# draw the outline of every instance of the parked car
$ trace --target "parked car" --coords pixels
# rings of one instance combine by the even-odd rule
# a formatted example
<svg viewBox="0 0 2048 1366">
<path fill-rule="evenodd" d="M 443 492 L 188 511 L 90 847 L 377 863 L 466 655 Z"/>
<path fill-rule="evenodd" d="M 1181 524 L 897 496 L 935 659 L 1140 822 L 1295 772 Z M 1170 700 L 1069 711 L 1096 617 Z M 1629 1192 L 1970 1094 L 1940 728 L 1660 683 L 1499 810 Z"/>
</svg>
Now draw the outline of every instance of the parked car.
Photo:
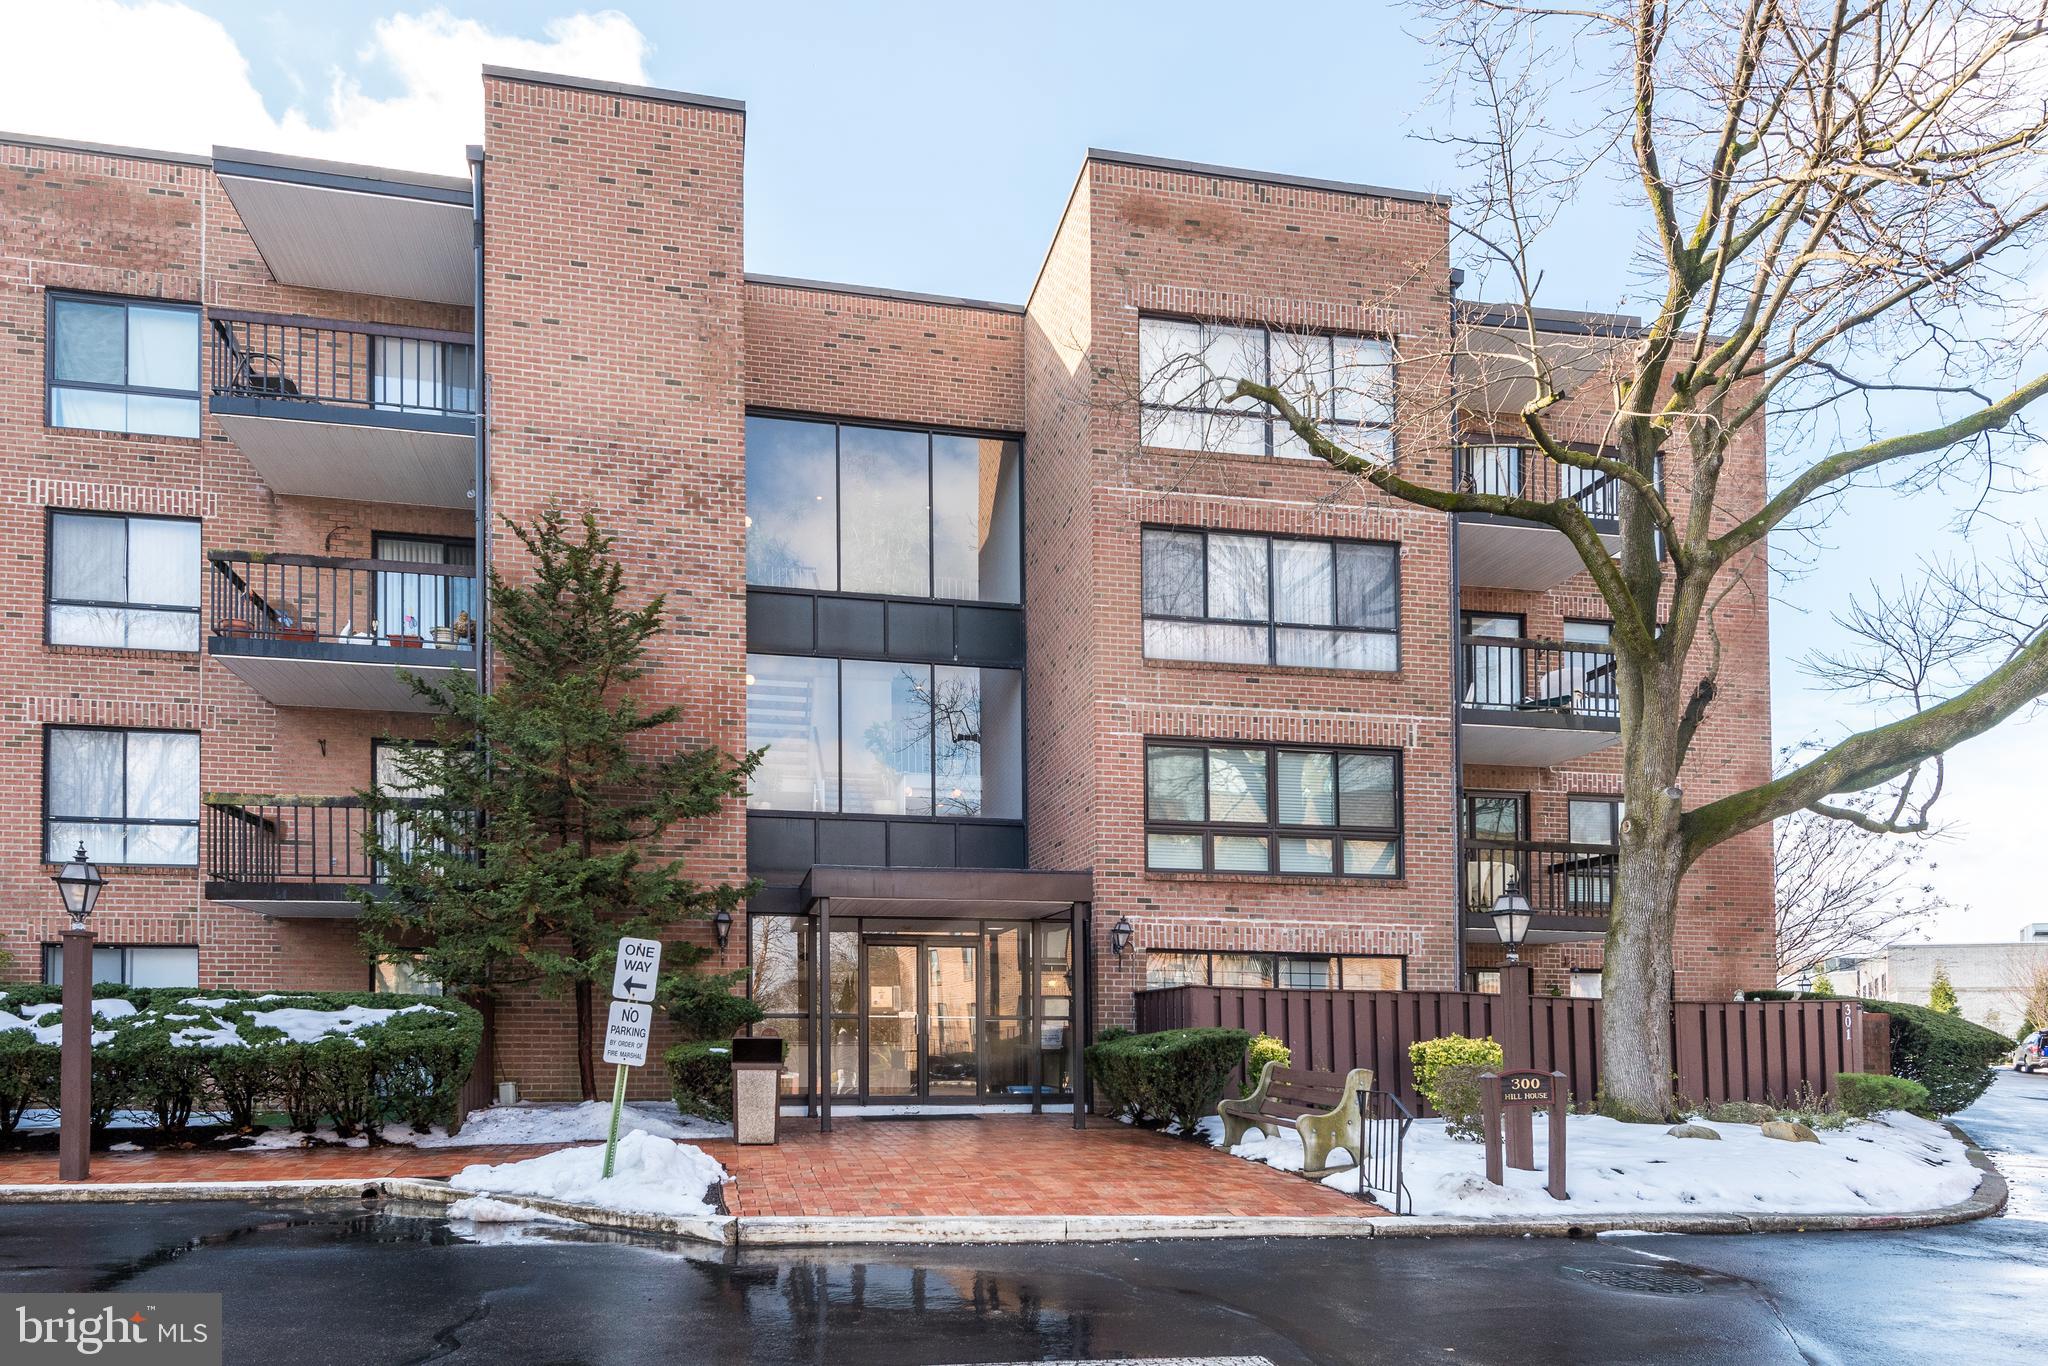
<svg viewBox="0 0 2048 1366">
<path fill-rule="evenodd" d="M 2022 1038 L 2012 1056 L 2011 1063 L 2013 1070 L 2029 1074 L 2039 1069 L 2048 1069 L 2048 1029 L 2034 1031 Z"/>
</svg>

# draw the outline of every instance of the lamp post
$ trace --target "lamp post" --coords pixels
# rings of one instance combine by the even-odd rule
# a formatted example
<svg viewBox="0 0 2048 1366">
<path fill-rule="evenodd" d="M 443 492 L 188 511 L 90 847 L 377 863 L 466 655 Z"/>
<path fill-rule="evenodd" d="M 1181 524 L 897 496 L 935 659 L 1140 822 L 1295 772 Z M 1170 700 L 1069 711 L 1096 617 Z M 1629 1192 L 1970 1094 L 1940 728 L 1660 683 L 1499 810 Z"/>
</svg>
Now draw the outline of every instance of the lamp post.
<svg viewBox="0 0 2048 1366">
<path fill-rule="evenodd" d="M 107 881 L 96 866 L 90 862 L 82 840 L 73 859 L 52 876 L 72 923 L 61 934 L 62 989 L 60 1071 L 59 1179 L 66 1182 L 83 1182 L 88 1178 L 91 1113 L 91 1068 L 93 935 L 86 924 Z"/>
<path fill-rule="evenodd" d="M 1527 934 L 1532 916 L 1531 904 L 1520 891 L 1517 878 L 1510 873 L 1504 890 L 1494 903 L 1491 914 L 1496 932 L 1505 950 L 1507 963 L 1513 965 L 1519 963 L 1519 948 Z"/>
</svg>

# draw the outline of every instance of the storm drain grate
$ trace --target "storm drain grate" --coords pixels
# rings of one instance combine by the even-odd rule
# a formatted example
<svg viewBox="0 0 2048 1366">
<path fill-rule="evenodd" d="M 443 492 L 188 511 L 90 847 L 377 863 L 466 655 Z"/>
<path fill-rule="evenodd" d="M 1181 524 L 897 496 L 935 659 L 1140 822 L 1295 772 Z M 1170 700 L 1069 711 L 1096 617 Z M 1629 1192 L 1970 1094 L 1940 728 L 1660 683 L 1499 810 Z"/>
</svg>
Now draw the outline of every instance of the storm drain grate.
<svg viewBox="0 0 2048 1366">
<path fill-rule="evenodd" d="M 1652 1269 L 1616 1267 L 1587 1267 L 1567 1266 L 1562 1271 L 1579 1279 L 1613 1290 L 1659 1295 L 1683 1295 L 1703 1293 L 1705 1287 L 1696 1280 L 1681 1274 Z"/>
</svg>

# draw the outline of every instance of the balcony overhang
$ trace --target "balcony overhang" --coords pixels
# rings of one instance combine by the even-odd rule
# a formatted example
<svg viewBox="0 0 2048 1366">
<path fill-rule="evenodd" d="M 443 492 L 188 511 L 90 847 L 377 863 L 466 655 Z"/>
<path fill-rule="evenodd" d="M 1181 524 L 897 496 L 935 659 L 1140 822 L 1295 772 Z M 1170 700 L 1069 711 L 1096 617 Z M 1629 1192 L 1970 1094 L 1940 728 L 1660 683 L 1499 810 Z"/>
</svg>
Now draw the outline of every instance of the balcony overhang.
<svg viewBox="0 0 2048 1366">
<path fill-rule="evenodd" d="M 461 509 L 469 508 L 475 469 L 475 418 L 362 409 L 302 400 L 215 395 L 210 410 L 268 487 L 278 494 Z"/>
<path fill-rule="evenodd" d="M 216 147 L 212 168 L 273 277 L 281 284 L 462 306 L 474 306 L 473 193 L 470 180 Z"/>
<path fill-rule="evenodd" d="M 1523 945 L 1598 941 L 1604 939 L 1608 922 L 1604 915 L 1537 915 L 1532 917 L 1530 927 L 1523 940 Z M 1466 943 L 1499 945 L 1500 938 L 1489 914 L 1467 912 L 1464 917 L 1463 938 Z"/>
<path fill-rule="evenodd" d="M 1548 767 L 1576 759 L 1619 742 L 1619 723 L 1617 718 L 1580 716 L 1564 713 L 1465 707 L 1460 715 L 1460 756 L 1462 764 L 1516 767 Z"/>
<path fill-rule="evenodd" d="M 349 885 L 325 883 L 268 883 L 209 880 L 205 885 L 205 897 L 211 902 L 257 913 L 276 919 L 335 920 L 352 919 L 360 915 L 361 905 L 351 897 Z"/>
<path fill-rule="evenodd" d="M 1470 513 L 1460 515 L 1457 539 L 1459 585 L 1540 591 L 1551 590 L 1585 569 L 1580 554 L 1564 534 L 1551 527 L 1486 514 Z M 1620 553 L 1619 529 L 1597 517 L 1593 521 L 1610 553 Z"/>
<path fill-rule="evenodd" d="M 287 707 L 420 713 L 431 709 L 399 675 L 405 672 L 428 682 L 442 682 L 454 673 L 475 668 L 473 649 L 405 648 L 372 644 L 214 636 L 209 639 L 209 652 L 226 668 L 275 706 Z"/>
</svg>

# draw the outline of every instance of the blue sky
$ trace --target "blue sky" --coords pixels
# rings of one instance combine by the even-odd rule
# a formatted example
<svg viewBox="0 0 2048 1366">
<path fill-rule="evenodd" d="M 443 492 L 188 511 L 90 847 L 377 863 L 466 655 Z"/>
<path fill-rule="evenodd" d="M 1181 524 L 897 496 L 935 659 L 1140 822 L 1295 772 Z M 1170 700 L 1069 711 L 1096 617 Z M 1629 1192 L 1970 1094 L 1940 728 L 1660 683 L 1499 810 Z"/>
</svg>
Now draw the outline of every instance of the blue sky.
<svg viewBox="0 0 2048 1366">
<path fill-rule="evenodd" d="M 481 135 L 473 72 L 479 59 L 547 67 L 743 99 L 748 103 L 747 252 L 749 270 L 1015 301 L 1023 300 L 1086 147 L 1094 146 L 1338 179 L 1455 191 L 1455 172 L 1443 150 L 1420 140 L 1431 53 L 1396 6 L 1309 2 L 1268 8 L 1248 30 L 1243 6 L 1185 2 L 1171 8 L 1051 0 L 1027 7 L 924 4 L 629 5 L 580 13 L 571 0 L 430 6 L 399 0 L 328 0 L 316 6 L 236 0 L 78 0 L 21 4 L 7 19 L 18 49 L 51 56 L 0 86 L 0 128 L 201 151 L 216 142 L 460 171 L 461 144 Z M 1954 760 L 1946 809 L 1957 833 L 1940 851 L 1936 882 L 1960 907 L 1936 927 L 1936 939 L 2011 940 L 2022 922 L 2044 918 L 2033 870 L 2035 775 L 2048 756 L 2048 726 L 2034 722 L 1967 745 Z M 1840 698 L 1814 690 L 1796 660 L 1832 635 L 1827 616 L 1874 574 L 1892 580 L 1921 554 L 1969 550 L 1951 528 L 1952 499 L 1860 494 L 1827 530 L 1821 568 L 1781 587 L 1773 615 L 1777 741 L 1839 733 L 1858 718 Z M 1543 248 L 1544 304 L 1573 308 L 1626 308 L 1630 283 L 1614 274 L 1633 244 L 1636 224 L 1604 203 L 1579 204 Z M 2043 511 L 2036 495 L 2005 503 L 2006 518 L 2029 522 Z M 1777 451 L 1778 461 L 1825 452 Z"/>
</svg>

